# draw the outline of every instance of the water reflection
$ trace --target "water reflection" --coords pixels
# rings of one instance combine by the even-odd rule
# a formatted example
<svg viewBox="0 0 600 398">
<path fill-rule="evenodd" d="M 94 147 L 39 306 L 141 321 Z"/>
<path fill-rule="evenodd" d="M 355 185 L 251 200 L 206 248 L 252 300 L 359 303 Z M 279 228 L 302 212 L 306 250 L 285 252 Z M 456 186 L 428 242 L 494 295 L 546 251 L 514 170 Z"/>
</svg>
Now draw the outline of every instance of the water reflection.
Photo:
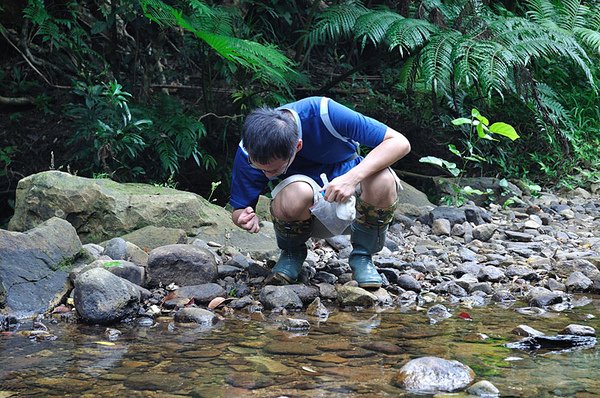
<svg viewBox="0 0 600 398">
<path fill-rule="evenodd" d="M 282 315 L 266 315 L 264 320 L 251 320 L 244 316 L 229 318 L 211 329 L 173 325 L 169 318 L 159 319 L 154 326 L 122 325 L 117 327 L 122 333 L 117 340 L 110 342 L 103 327 L 68 324 L 48 325 L 50 331 L 58 337 L 55 341 L 32 341 L 18 334 L 0 336 L 0 397 L 17 396 L 154 396 L 237 397 L 244 396 L 267 397 L 282 396 L 305 397 L 400 397 L 410 395 L 390 384 L 391 378 L 405 362 L 412 358 L 431 355 L 458 360 L 474 369 L 478 380 L 487 379 L 500 389 L 502 396 L 596 396 L 600 390 L 600 360 L 597 348 L 551 355 L 541 354 L 535 355 L 507 348 L 504 344 L 521 339 L 510 332 L 518 325 L 525 324 L 553 336 L 572 322 L 599 328 L 597 299 L 581 307 L 541 315 L 530 311 L 517 311 L 518 305 L 508 308 L 491 307 L 467 309 L 469 318 L 457 316 L 463 309 L 446 305 L 454 316 L 431 325 L 425 311 L 392 309 L 360 312 L 333 311 L 326 322 L 299 314 L 293 315 L 310 320 L 311 330 L 299 333 L 280 330 Z"/>
</svg>

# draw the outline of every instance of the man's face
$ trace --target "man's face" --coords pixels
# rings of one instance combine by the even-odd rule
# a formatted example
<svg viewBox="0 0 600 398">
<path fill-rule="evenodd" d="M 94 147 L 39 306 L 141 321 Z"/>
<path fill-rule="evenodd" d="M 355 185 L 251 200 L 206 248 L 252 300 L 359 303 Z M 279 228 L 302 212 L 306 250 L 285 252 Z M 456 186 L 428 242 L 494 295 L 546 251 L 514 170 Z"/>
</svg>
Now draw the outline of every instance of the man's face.
<svg viewBox="0 0 600 398">
<path fill-rule="evenodd" d="M 249 156 L 248 161 L 250 166 L 255 169 L 262 171 L 266 177 L 270 178 L 278 176 L 286 173 L 291 163 L 295 157 L 295 153 L 291 158 L 287 160 L 279 159 L 274 159 L 269 162 L 264 164 L 252 161 Z"/>
</svg>

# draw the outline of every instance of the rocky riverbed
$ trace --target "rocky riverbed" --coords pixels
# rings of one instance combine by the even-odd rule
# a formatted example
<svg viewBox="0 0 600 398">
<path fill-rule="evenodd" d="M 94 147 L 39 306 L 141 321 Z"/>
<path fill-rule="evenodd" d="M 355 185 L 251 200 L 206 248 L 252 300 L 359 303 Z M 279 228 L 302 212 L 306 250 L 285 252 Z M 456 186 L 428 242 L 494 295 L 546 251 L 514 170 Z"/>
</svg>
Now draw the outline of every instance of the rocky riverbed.
<svg viewBox="0 0 600 398">
<path fill-rule="evenodd" d="M 309 255 L 303 266 L 299 284 L 273 287 L 266 282 L 276 256 L 270 251 L 242 251 L 224 242 L 213 242 L 204 235 L 190 236 L 180 229 L 144 227 L 135 233 L 110 239 L 100 244 L 80 244 L 71 224 L 61 219 L 53 218 L 30 230 L 21 233 L 4 231 L 1 279 L 5 287 L 9 280 L 32 278 L 16 272 L 14 267 L 26 263 L 28 274 L 37 273 L 30 257 L 11 257 L 10 247 L 25 248 L 39 258 L 41 251 L 49 271 L 40 280 L 58 279 L 51 296 L 49 309 L 33 308 L 37 313 L 27 337 L 39 340 L 55 338 L 45 325 L 49 320 L 114 326 L 121 323 L 154 324 L 158 318 L 171 317 L 175 324 L 194 323 L 209 328 L 242 314 L 248 314 L 260 321 L 268 320 L 265 314 L 281 314 L 286 320 L 277 319 L 277 326 L 290 331 L 310 330 L 311 322 L 325 322 L 333 308 L 351 311 L 397 308 L 404 312 L 422 312 L 431 325 L 453 316 L 468 318 L 468 309 L 493 305 L 509 306 L 518 300 L 527 304 L 518 308 L 521 313 L 559 312 L 590 303 L 588 298 L 575 298 L 575 293 L 586 293 L 591 297 L 600 291 L 600 220 L 600 197 L 580 189 L 558 196 L 547 193 L 535 198 L 524 198 L 520 205 L 506 208 L 496 205 L 483 208 L 470 204 L 460 208 L 402 205 L 389 230 L 385 248 L 373 258 L 384 280 L 383 288 L 369 291 L 358 287 L 352 279 L 347 260 L 351 247 L 347 236 L 309 242 Z M 475 379 L 472 370 L 438 357 L 408 363 L 391 382 L 411 391 L 451 391 L 466 388 Z M 19 330 L 23 308 L 13 311 L 22 301 L 13 290 L 5 288 L 0 297 L 7 304 L 0 321 L 4 330 L 10 333 Z M 447 380 L 435 380 L 422 387 L 423 375 L 440 367 L 448 372 Z M 595 331 L 573 325 L 565 334 L 572 336 L 591 336 L 587 346 L 595 345 Z M 540 333 L 525 328 L 517 333 L 531 337 Z M 35 246 L 38 236 L 46 236 L 45 247 Z M 265 221 L 263 229 L 267 231 L 273 227 Z M 416 372 L 420 376 L 413 378 L 405 372 Z"/>
</svg>

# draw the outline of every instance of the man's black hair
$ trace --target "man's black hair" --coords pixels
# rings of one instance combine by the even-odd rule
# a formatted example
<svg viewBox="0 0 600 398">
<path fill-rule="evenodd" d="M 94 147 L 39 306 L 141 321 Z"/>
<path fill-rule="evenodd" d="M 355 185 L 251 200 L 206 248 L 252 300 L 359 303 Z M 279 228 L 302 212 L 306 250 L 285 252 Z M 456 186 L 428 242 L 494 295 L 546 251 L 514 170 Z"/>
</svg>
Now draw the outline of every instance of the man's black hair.
<svg viewBox="0 0 600 398">
<path fill-rule="evenodd" d="M 262 107 L 255 110 L 248 115 L 243 125 L 242 134 L 243 144 L 251 160 L 255 161 L 261 164 L 266 164 L 275 159 L 282 159 L 287 160 L 292 157 L 299 139 L 297 126 L 295 121 L 291 114 L 286 111 L 266 107 Z"/>
</svg>

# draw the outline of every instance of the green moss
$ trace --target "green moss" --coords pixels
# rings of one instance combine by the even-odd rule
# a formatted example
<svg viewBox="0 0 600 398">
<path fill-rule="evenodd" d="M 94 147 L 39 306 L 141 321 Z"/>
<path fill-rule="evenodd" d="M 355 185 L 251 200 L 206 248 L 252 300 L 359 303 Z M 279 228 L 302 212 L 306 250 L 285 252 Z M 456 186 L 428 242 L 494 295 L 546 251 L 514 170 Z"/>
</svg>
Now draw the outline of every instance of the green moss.
<svg viewBox="0 0 600 398">
<path fill-rule="evenodd" d="M 53 271 L 63 271 L 67 272 L 71 270 L 73 268 L 75 261 L 75 256 L 67 258 L 66 258 L 62 260 L 62 261 L 55 265 L 50 267 Z"/>
</svg>

